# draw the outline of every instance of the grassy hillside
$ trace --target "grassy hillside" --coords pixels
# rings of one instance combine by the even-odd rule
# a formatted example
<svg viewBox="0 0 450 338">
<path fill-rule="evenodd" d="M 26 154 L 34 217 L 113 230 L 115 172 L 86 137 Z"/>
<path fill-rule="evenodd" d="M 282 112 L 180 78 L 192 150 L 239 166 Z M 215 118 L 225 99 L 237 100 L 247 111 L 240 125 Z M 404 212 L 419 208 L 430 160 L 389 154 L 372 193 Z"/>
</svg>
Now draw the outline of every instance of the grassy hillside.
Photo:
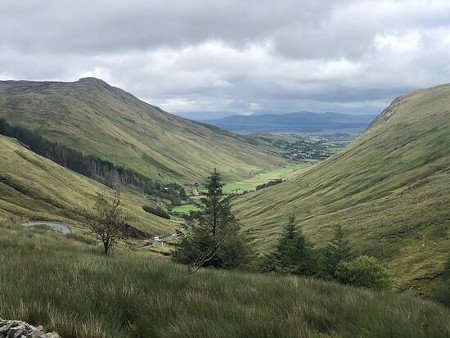
<svg viewBox="0 0 450 338">
<path fill-rule="evenodd" d="M 85 227 L 84 220 L 81 215 L 81 211 L 92 207 L 97 191 L 107 196 L 112 196 L 112 190 L 96 181 L 84 177 L 60 166 L 28 150 L 12 139 L 0 136 L 0 220 L 18 217 L 22 220 L 32 219 L 43 220 L 60 220 L 76 226 L 82 231 Z M 132 192 L 126 191 L 123 195 L 125 210 L 129 215 L 131 224 L 152 234 L 164 234 L 176 228 L 176 223 L 157 217 L 142 210 L 142 205 L 150 205 L 155 204 L 149 197 Z"/>
<path fill-rule="evenodd" d="M 278 155 L 271 154 L 264 148 L 251 143 L 245 138 L 208 125 L 190 121 L 167 113 L 138 99 L 125 91 L 112 87 L 100 80 L 92 78 L 86 78 L 72 83 L 52 82 L 6 81 L 0 82 L 0 116 L 6 119 L 10 124 L 33 129 L 47 138 L 88 154 L 92 154 L 140 172 L 152 178 L 165 181 L 192 182 L 202 180 L 212 168 L 219 167 L 227 179 L 234 180 L 246 177 L 250 171 L 259 171 L 284 162 Z"/>
<path fill-rule="evenodd" d="M 246 227 L 257 237 L 259 246 L 263 250 L 273 247 L 289 214 L 295 215 L 307 235 L 320 247 L 332 234 L 331 225 L 339 223 L 349 232 L 351 240 L 359 251 L 382 258 L 394 275 L 395 287 L 400 290 L 414 293 L 427 294 L 432 286 L 430 282 L 440 278 L 446 257 L 450 251 L 449 231 L 450 225 L 450 85 L 443 85 L 429 89 L 418 91 L 398 99 L 380 115 L 367 132 L 338 154 L 300 173 L 296 178 L 263 191 L 246 195 L 236 206 L 240 218 Z"/>
<path fill-rule="evenodd" d="M 450 335 L 450 314 L 448 310 L 433 303 L 406 296 L 389 293 L 377 293 L 327 282 L 297 278 L 208 270 L 190 274 L 185 267 L 162 260 L 125 252 L 109 257 L 101 255 L 100 249 L 49 231 L 23 228 L 0 223 L 0 265 L 7 267 L 0 274 L 0 315 L 5 318 L 20 318 L 34 324 L 43 324 L 46 330 L 56 330 L 64 337 L 291 337 L 331 336 L 338 337 L 441 337 Z"/>
</svg>

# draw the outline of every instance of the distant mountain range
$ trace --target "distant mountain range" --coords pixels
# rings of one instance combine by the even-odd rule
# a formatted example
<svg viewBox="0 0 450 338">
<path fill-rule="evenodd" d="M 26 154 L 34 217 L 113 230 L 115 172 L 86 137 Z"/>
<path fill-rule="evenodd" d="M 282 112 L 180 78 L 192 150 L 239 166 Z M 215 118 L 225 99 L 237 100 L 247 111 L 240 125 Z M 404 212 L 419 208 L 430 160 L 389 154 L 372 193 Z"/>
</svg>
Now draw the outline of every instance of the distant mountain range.
<svg viewBox="0 0 450 338">
<path fill-rule="evenodd" d="M 344 130 L 361 132 L 367 128 L 371 122 L 375 119 L 376 115 L 354 115 L 329 112 L 323 113 L 301 112 L 293 112 L 295 113 L 275 114 L 249 115 L 235 115 L 213 120 L 205 120 L 204 122 L 230 131 L 243 133 L 266 132 L 309 132 L 338 131 Z"/>
</svg>

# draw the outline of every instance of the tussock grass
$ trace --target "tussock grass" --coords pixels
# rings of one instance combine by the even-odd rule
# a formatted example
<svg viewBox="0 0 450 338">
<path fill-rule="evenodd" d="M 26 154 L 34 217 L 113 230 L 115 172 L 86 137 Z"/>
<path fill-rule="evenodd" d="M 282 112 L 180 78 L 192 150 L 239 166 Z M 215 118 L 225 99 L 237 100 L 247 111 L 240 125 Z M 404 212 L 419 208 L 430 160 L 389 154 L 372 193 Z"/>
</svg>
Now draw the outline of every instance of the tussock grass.
<svg viewBox="0 0 450 338">
<path fill-rule="evenodd" d="M 86 244 L 50 231 L 23 229 L 14 225 L 4 226 L 0 225 L 0 316 L 6 318 L 19 318 L 34 324 L 43 324 L 47 330 L 56 330 L 64 337 L 115 337 L 119 336 L 138 337 L 298 337 L 321 336 L 422 337 L 441 337 L 450 334 L 450 314 L 448 310 L 433 303 L 415 298 L 386 292 L 378 293 L 318 280 L 234 272 L 205 270 L 192 274 L 184 267 L 156 257 L 122 252 L 110 257 L 103 256 L 99 247 Z"/>
</svg>

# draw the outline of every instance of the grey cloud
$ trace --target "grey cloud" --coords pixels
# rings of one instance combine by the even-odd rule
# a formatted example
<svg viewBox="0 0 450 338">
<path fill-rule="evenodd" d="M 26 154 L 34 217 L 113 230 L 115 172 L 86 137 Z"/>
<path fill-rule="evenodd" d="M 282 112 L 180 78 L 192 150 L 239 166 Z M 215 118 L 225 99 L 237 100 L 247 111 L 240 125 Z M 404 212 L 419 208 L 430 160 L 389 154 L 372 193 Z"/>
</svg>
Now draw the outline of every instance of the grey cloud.
<svg viewBox="0 0 450 338">
<path fill-rule="evenodd" d="M 89 0 L 67 1 L 54 0 L 40 1 L 7 0 L 0 2 L 0 78 L 73 81 L 83 76 L 96 76 L 132 92 L 139 97 L 172 111 L 226 111 L 246 112 L 259 109 L 268 111 L 331 110 L 358 112 L 377 112 L 395 96 L 417 88 L 430 86 L 448 81 L 450 74 L 450 4 L 446 1 L 309 1 L 231 0 L 149 1 Z"/>
</svg>

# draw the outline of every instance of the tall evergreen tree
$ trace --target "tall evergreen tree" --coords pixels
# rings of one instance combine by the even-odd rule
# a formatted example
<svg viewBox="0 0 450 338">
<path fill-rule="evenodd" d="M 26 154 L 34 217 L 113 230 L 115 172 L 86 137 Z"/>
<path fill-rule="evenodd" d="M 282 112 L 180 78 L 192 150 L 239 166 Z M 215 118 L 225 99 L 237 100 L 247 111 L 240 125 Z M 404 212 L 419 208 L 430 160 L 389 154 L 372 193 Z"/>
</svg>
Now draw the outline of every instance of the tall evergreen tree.
<svg viewBox="0 0 450 338">
<path fill-rule="evenodd" d="M 336 269 L 340 261 L 350 261 L 353 257 L 352 252 L 348 237 L 346 233 L 342 228 L 340 224 L 334 225 L 334 236 L 330 243 L 328 243 L 324 250 L 322 268 L 322 273 L 323 277 L 328 278 L 335 278 L 336 273 Z"/>
<path fill-rule="evenodd" d="M 190 232 L 182 238 L 174 253 L 175 260 L 182 263 L 189 264 L 195 267 L 208 266 L 227 268 L 235 268 L 247 263 L 250 259 L 252 253 L 248 244 L 248 240 L 241 232 L 240 224 L 232 213 L 230 202 L 230 197 L 224 196 L 223 189 L 223 185 L 220 175 L 215 168 L 207 182 L 205 195 L 200 199 L 199 210 L 193 214 L 190 223 Z"/>
<path fill-rule="evenodd" d="M 276 250 L 274 258 L 276 262 L 275 266 L 277 271 L 291 273 L 301 275 L 310 275 L 314 274 L 316 269 L 315 258 L 312 246 L 302 233 L 301 229 L 298 228 L 295 223 L 295 218 L 291 216 L 287 224 L 284 226 L 282 234 Z"/>
</svg>

